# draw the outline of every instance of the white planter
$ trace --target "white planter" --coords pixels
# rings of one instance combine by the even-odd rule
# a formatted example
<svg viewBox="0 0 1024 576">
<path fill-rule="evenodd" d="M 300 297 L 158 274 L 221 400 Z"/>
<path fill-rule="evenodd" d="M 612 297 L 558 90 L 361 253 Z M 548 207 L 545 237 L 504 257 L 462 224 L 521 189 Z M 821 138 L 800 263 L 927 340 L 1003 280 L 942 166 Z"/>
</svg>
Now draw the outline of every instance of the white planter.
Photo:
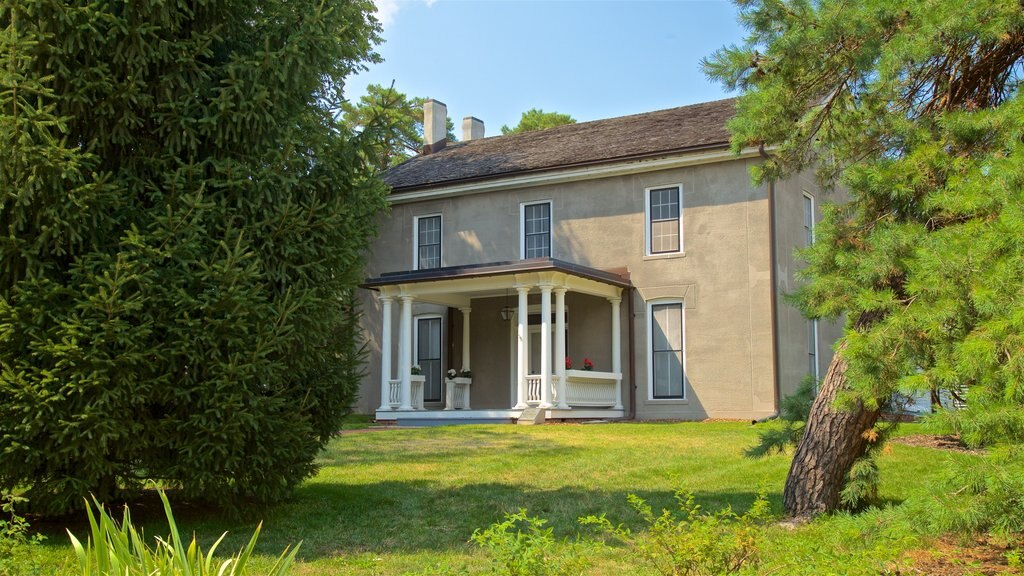
<svg viewBox="0 0 1024 576">
<path fill-rule="evenodd" d="M 446 397 L 445 410 L 461 409 L 466 410 L 470 410 L 470 386 L 472 382 L 472 378 L 462 377 L 456 377 L 454 378 L 446 378 Z"/>
</svg>

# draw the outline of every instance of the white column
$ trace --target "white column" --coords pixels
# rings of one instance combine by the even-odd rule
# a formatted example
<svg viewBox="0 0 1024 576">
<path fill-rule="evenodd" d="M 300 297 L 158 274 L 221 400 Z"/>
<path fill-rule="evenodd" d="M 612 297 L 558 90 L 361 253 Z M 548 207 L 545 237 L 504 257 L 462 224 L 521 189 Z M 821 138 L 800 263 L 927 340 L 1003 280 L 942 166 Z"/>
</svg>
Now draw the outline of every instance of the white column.
<svg viewBox="0 0 1024 576">
<path fill-rule="evenodd" d="M 622 380 L 621 371 L 621 338 L 620 315 L 620 308 L 621 298 L 610 298 L 612 315 L 611 319 L 612 365 L 612 372 L 618 374 L 616 381 L 615 397 L 616 399 L 614 409 L 620 410 L 623 409 L 621 395 L 621 384 Z"/>
<path fill-rule="evenodd" d="M 558 409 L 570 409 L 567 401 L 565 360 L 566 354 L 565 327 L 565 300 L 566 288 L 557 288 L 554 290 L 555 296 L 555 312 L 556 316 L 555 341 L 555 370 L 557 374 L 558 396 Z"/>
<path fill-rule="evenodd" d="M 528 297 L 529 287 L 517 286 L 518 298 L 518 304 L 517 317 L 518 321 L 517 336 L 517 403 L 514 409 L 525 409 L 528 405 L 526 401 L 526 379 L 528 368 L 527 364 L 528 314 Z"/>
<path fill-rule="evenodd" d="M 382 327 L 381 350 L 381 403 L 378 411 L 391 410 L 390 399 L 390 388 L 392 361 L 391 355 L 393 342 L 392 341 L 392 298 L 388 297 L 381 297 L 380 300 L 382 307 Z"/>
<path fill-rule="evenodd" d="M 545 408 L 551 407 L 551 376 L 552 372 L 551 359 L 552 348 L 551 343 L 551 299 L 552 285 L 541 285 L 541 383 L 541 400 L 540 407 Z"/>
<path fill-rule="evenodd" d="M 461 370 L 470 370 L 470 319 L 471 307 L 464 307 L 459 309 L 463 316 L 462 343 L 462 357 Z"/>
<path fill-rule="evenodd" d="M 400 405 L 399 410 L 412 410 L 411 399 L 411 387 L 412 347 L 412 314 L 413 296 L 400 296 L 400 343 L 399 347 L 400 361 L 399 367 L 401 382 Z"/>
</svg>

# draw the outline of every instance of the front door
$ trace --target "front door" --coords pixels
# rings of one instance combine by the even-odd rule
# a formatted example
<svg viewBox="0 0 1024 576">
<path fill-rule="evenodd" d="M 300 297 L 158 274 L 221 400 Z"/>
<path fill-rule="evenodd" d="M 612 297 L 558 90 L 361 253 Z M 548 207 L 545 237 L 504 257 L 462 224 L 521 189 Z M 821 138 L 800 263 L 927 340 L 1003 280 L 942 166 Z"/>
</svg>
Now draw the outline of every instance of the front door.
<svg viewBox="0 0 1024 576">
<path fill-rule="evenodd" d="M 443 397 L 442 356 L 441 333 L 442 325 L 440 316 L 417 318 L 416 343 L 416 362 L 421 368 L 426 379 L 424 385 L 424 403 L 440 403 Z"/>
</svg>

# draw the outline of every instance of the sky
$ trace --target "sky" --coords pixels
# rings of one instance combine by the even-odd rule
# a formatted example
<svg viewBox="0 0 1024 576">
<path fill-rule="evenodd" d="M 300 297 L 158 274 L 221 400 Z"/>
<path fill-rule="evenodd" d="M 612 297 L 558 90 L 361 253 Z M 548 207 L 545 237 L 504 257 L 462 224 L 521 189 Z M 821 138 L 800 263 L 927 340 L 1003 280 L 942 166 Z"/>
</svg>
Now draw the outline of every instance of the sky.
<svg viewBox="0 0 1024 576">
<path fill-rule="evenodd" d="M 385 61 L 348 80 L 346 97 L 354 101 L 365 92 L 367 84 L 392 85 L 406 95 L 433 98 L 446 104 L 461 139 L 461 118 L 472 115 L 484 121 L 487 136 L 499 135 L 501 125 L 516 125 L 523 111 L 535 108 L 569 114 L 580 122 L 645 112 L 728 97 L 721 87 L 705 78 L 698 62 L 723 45 L 741 43 L 745 32 L 736 20 L 736 6 L 726 1 L 462 0 L 375 0 L 385 40 L 377 49 Z"/>
</svg>

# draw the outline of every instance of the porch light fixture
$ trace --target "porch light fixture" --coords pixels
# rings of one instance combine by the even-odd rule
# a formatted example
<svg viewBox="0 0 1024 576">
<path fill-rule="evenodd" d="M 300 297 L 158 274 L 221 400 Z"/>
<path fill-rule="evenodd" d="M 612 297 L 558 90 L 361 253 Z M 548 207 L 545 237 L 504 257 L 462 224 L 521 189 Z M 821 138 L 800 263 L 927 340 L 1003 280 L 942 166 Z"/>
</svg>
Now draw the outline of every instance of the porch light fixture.
<svg viewBox="0 0 1024 576">
<path fill-rule="evenodd" d="M 500 314 L 502 319 L 507 322 L 512 320 L 515 314 L 515 310 L 509 304 L 509 296 L 508 289 L 506 289 L 506 301 L 505 306 L 501 307 Z"/>
</svg>

